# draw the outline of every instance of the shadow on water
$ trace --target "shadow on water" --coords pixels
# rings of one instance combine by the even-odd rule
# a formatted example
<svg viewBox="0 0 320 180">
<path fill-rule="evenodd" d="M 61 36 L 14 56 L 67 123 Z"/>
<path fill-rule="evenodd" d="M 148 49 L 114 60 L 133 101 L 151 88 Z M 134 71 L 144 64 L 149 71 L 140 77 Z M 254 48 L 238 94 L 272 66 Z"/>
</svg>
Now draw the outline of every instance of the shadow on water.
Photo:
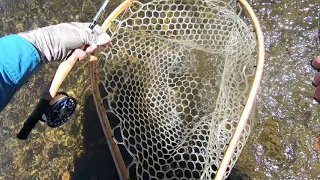
<svg viewBox="0 0 320 180">
<path fill-rule="evenodd" d="M 80 180 L 119 180 L 118 176 L 117 171 L 115 166 L 103 131 L 101 126 L 92 94 L 91 94 L 85 99 L 84 110 L 84 115 L 82 120 L 83 130 L 82 134 L 83 136 L 83 152 L 80 157 L 75 157 L 74 161 L 75 167 L 74 171 L 71 175 L 71 179 Z M 226 180 L 249 180 L 250 178 L 234 168 L 231 172 L 231 174 Z M 131 158 L 130 158 L 127 152 L 120 146 L 120 150 L 122 153 L 127 166 Z M 108 118 L 110 122 L 111 126 L 119 121 L 114 115 L 108 113 Z M 131 179 L 135 179 L 134 167 L 130 169 L 130 175 Z"/>
<path fill-rule="evenodd" d="M 82 121 L 83 129 L 82 135 L 83 137 L 83 152 L 80 157 L 74 157 L 74 163 L 75 167 L 74 171 L 71 175 L 71 179 L 82 180 L 107 180 L 117 180 L 119 179 L 115 165 L 106 139 L 98 116 L 93 96 L 91 93 L 86 99 L 84 105 L 84 113 Z M 120 145 L 119 148 L 126 165 L 128 165 L 132 160 L 132 158 L 124 147 Z M 107 113 L 108 119 L 110 123 L 111 127 L 113 127 L 118 124 L 119 120 L 117 117 L 110 113 Z M 120 134 L 115 134 L 116 139 L 121 139 Z M 104 91 L 102 87 L 100 85 L 100 90 L 103 96 Z M 135 176 L 134 173 L 130 173 L 132 177 Z"/>
<path fill-rule="evenodd" d="M 107 179 L 114 180 L 118 179 L 117 172 L 107 143 L 98 117 L 94 101 L 92 94 L 87 97 L 85 102 L 84 111 L 84 115 L 82 123 L 83 125 L 83 145 L 84 153 L 80 157 L 76 157 L 74 161 L 75 167 L 74 173 L 70 175 L 72 179 L 87 179 L 85 180 L 94 179 Z"/>
</svg>

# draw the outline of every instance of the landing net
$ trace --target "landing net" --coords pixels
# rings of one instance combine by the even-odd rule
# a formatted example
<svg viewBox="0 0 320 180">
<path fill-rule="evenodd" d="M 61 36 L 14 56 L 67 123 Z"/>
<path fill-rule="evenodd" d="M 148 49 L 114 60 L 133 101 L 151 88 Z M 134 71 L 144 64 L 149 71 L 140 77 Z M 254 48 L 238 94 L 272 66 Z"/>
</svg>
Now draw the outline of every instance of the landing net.
<svg viewBox="0 0 320 180">
<path fill-rule="evenodd" d="M 231 0 L 227 1 L 213 0 L 156 0 L 146 3 L 134 1 L 128 9 L 112 23 L 108 32 L 111 36 L 113 44 L 112 48 L 102 49 L 97 65 L 92 66 L 94 71 L 93 75 L 93 89 L 96 95 L 96 103 L 106 134 L 110 137 L 116 136 L 110 144 L 114 151 L 118 151 L 117 145 L 123 145 L 133 159 L 125 168 L 128 175 L 121 174 L 126 178 L 130 176 L 129 171 L 134 171 L 137 179 L 214 179 L 228 146 L 250 97 L 255 96 L 257 89 L 252 86 L 254 80 L 259 84 L 262 70 L 257 73 L 257 64 L 259 69 L 263 63 L 263 56 L 258 60 L 258 51 L 263 47 L 258 47 L 255 31 L 256 27 L 251 25 L 243 5 Z M 226 168 L 226 178 L 234 165 L 249 135 L 252 121 L 245 125 L 235 149 L 230 162 Z M 116 124 L 112 126 L 110 133 L 107 114 L 117 117 Z M 113 152 L 118 166 L 123 166 L 120 152 Z M 249 102 L 249 113 L 253 102 Z"/>
</svg>

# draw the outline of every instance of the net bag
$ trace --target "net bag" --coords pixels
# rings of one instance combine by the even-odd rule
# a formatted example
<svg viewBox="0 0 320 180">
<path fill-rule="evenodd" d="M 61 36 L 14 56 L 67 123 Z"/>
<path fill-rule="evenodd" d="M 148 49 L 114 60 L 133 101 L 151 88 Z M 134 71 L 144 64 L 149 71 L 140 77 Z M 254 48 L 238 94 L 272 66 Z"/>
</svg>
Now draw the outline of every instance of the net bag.
<svg viewBox="0 0 320 180">
<path fill-rule="evenodd" d="M 263 42 L 260 27 L 250 7 L 245 1 L 199 0 L 155 0 L 147 3 L 127 1 L 123 3 L 131 3 L 122 14 L 108 25 L 113 44 L 112 48 L 100 49 L 99 60 L 91 64 L 91 71 L 92 85 L 98 112 L 118 169 L 119 174 L 122 179 L 214 179 L 220 166 L 222 178 L 226 178 L 234 165 L 250 133 L 251 124 L 247 122 L 261 78 L 263 61 Z M 118 146 L 124 146 L 133 160 L 125 165 Z M 116 117 L 111 127 L 108 118 L 111 116 Z"/>
</svg>

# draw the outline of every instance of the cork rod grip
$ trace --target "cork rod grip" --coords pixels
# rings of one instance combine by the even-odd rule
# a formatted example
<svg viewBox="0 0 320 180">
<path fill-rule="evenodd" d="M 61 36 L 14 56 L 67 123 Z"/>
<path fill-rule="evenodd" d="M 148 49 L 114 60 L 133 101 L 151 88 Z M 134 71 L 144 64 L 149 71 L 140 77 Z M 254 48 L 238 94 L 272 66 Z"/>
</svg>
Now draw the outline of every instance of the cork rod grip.
<svg viewBox="0 0 320 180">
<path fill-rule="evenodd" d="M 60 64 L 57 70 L 50 87 L 49 92 L 52 98 L 54 98 L 56 95 L 59 89 L 63 82 L 74 66 L 78 59 L 73 53 L 68 59 Z"/>
</svg>

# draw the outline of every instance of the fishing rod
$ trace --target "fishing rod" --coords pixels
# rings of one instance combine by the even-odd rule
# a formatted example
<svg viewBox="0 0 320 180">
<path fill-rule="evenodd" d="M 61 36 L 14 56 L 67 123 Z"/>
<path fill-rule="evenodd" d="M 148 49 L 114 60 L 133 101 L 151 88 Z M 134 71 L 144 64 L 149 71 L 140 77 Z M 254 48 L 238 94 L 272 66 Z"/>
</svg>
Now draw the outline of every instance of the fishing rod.
<svg viewBox="0 0 320 180">
<path fill-rule="evenodd" d="M 66 93 L 58 91 L 62 83 L 69 73 L 78 59 L 75 55 L 71 55 L 68 59 L 60 64 L 52 81 L 50 85 L 47 87 L 35 108 L 31 114 L 24 123 L 20 131 L 17 135 L 17 138 L 23 140 L 27 139 L 32 130 L 36 125 L 40 121 L 45 122 L 49 127 L 54 128 L 58 127 L 64 124 L 70 120 L 75 111 L 77 106 L 77 102 L 75 98 L 71 97 Z M 110 0 L 105 0 L 104 2 L 90 24 L 89 27 L 92 31 L 96 25 L 98 20 L 104 11 L 109 1 Z M 90 45 L 86 45 L 84 49 L 85 50 Z M 92 56 L 91 56 L 91 58 L 97 58 Z"/>
</svg>

